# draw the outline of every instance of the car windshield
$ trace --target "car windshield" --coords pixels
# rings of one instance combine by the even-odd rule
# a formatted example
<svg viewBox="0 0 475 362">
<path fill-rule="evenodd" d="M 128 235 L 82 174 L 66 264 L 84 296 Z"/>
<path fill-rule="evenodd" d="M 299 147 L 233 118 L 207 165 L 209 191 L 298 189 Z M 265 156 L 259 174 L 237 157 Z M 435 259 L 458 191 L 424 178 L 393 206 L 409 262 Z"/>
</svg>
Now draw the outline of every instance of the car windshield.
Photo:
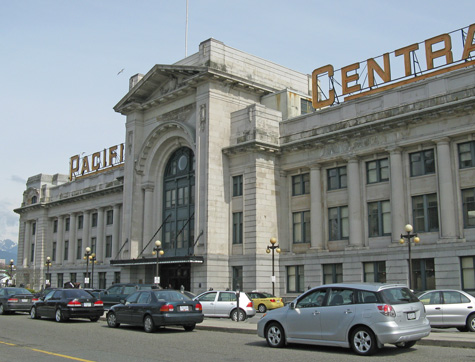
<svg viewBox="0 0 475 362">
<path fill-rule="evenodd" d="M 391 304 L 401 304 L 419 302 L 419 299 L 407 288 L 404 287 L 400 288 L 395 288 L 385 289 L 381 290 L 380 294 L 382 295 L 384 302 Z"/>
<path fill-rule="evenodd" d="M 31 294 L 27 289 L 21 288 L 14 288 L 10 289 L 7 289 L 7 293 L 8 295 L 25 294 Z"/>
<path fill-rule="evenodd" d="M 156 298 L 160 301 L 174 302 L 181 301 L 191 301 L 191 299 L 187 296 L 186 295 L 176 291 L 165 291 L 159 290 L 161 291 L 154 291 Z"/>
</svg>

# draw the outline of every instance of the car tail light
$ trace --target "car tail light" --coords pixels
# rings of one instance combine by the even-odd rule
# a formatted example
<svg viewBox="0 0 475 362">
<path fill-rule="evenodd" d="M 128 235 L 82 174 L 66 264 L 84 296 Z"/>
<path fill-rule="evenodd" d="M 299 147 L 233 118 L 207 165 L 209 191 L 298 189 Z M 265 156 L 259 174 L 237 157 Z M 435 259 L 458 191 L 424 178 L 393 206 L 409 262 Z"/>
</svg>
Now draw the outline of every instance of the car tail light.
<svg viewBox="0 0 475 362">
<path fill-rule="evenodd" d="M 174 306 L 169 304 L 166 304 L 164 305 L 160 308 L 161 313 L 162 312 L 173 312 L 174 310 Z"/>
<path fill-rule="evenodd" d="M 35 302 L 39 300 L 39 298 L 32 298 L 32 302 Z"/>
<path fill-rule="evenodd" d="M 15 303 L 19 302 L 18 298 L 10 298 L 9 297 L 8 302 L 12 302 Z"/>
<path fill-rule="evenodd" d="M 277 301 L 274 299 L 270 299 L 270 302 L 274 303 Z"/>
<path fill-rule="evenodd" d="M 98 300 L 94 302 L 94 306 L 100 307 L 103 306 L 103 302 L 100 300 Z"/>
<path fill-rule="evenodd" d="M 397 316 L 396 315 L 395 311 L 391 305 L 387 304 L 383 305 L 378 305 L 377 307 L 380 313 L 386 316 L 393 317 Z"/>
<path fill-rule="evenodd" d="M 202 305 L 199 303 L 198 302 L 195 306 L 195 310 L 200 311 L 202 311 Z"/>
<path fill-rule="evenodd" d="M 246 307 L 253 308 L 253 302 L 252 301 L 248 303 Z"/>
<path fill-rule="evenodd" d="M 67 304 L 68 307 L 80 307 L 82 305 L 81 302 L 80 302 L 76 299 L 74 300 L 73 300 L 68 303 Z"/>
</svg>

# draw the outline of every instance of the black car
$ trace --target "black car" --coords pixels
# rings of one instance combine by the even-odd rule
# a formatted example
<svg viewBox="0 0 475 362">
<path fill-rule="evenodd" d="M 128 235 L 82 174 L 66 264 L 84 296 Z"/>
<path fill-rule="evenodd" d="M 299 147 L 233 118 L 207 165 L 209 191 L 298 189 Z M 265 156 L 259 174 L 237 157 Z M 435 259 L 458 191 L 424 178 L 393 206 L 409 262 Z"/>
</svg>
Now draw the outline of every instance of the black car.
<svg viewBox="0 0 475 362">
<path fill-rule="evenodd" d="M 45 297 L 34 303 L 30 310 L 30 315 L 32 319 L 37 319 L 42 317 L 53 318 L 58 322 L 66 321 L 70 318 L 87 318 L 94 322 L 98 320 L 104 314 L 104 309 L 102 301 L 98 299 L 88 292 L 81 289 L 55 289 L 47 293 Z"/>
<path fill-rule="evenodd" d="M 201 323 L 203 320 L 202 308 L 200 303 L 191 299 L 178 291 L 166 289 L 168 290 L 153 290 L 137 291 L 129 296 L 119 304 L 112 306 L 107 315 L 107 322 L 109 327 L 114 328 L 118 327 L 121 323 L 126 324 L 143 326 L 146 333 L 154 332 L 157 327 L 172 326 L 183 326 L 186 331 L 192 331 L 197 323 Z"/>
<path fill-rule="evenodd" d="M 7 313 L 20 312 L 28 312 L 33 304 L 38 298 L 34 296 L 31 292 L 24 288 L 10 287 L 0 288 L 0 316 Z"/>
<path fill-rule="evenodd" d="M 117 283 L 104 290 L 98 293 L 96 292 L 91 293 L 98 298 L 103 301 L 105 309 L 107 309 L 116 304 L 120 303 L 120 301 L 126 299 L 130 295 L 136 291 L 141 290 L 146 290 L 159 289 L 159 287 L 153 284 L 122 283 Z"/>
</svg>

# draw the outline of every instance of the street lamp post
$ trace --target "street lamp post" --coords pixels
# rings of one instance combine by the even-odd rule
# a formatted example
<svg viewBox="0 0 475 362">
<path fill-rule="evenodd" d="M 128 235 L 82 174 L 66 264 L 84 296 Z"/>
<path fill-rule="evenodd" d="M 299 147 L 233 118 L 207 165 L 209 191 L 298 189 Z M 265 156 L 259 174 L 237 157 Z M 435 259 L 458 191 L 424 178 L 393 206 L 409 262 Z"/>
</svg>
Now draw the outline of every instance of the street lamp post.
<svg viewBox="0 0 475 362">
<path fill-rule="evenodd" d="M 413 226 L 409 224 L 408 223 L 405 227 L 406 234 L 401 234 L 401 237 L 399 241 L 401 245 L 405 243 L 405 239 L 407 239 L 408 248 L 409 266 L 409 287 L 412 291 L 413 283 L 412 266 L 411 245 L 411 238 L 414 238 L 414 243 L 416 244 L 420 242 L 420 238 L 417 235 L 417 233 L 412 233 L 413 229 Z"/>
<path fill-rule="evenodd" d="M 154 283 L 158 286 L 160 285 L 159 263 L 159 260 L 160 256 L 164 255 L 164 252 L 161 247 L 161 242 L 160 240 L 156 240 L 155 242 L 155 246 L 153 249 L 153 255 L 156 255 L 156 275 Z"/>
<path fill-rule="evenodd" d="M 271 278 L 272 284 L 272 294 L 275 295 L 275 280 L 274 261 L 274 251 L 275 251 L 280 254 L 281 250 L 278 244 L 276 246 L 277 240 L 273 236 L 270 240 L 271 245 L 267 245 L 266 253 L 272 253 L 272 274 Z"/>
<path fill-rule="evenodd" d="M 84 258 L 86 261 L 86 275 L 84 281 L 84 287 L 89 286 L 89 272 L 88 270 L 89 262 L 91 254 L 91 249 L 90 247 L 86 247 L 85 251 Z"/>
<path fill-rule="evenodd" d="M 14 261 L 15 260 L 11 259 L 9 264 L 10 266 L 10 278 L 11 286 L 13 286 L 13 275 Z"/>
<path fill-rule="evenodd" d="M 97 254 L 93 253 L 89 256 L 89 258 L 91 265 L 91 283 L 90 287 L 93 288 L 94 288 L 94 281 L 93 283 L 94 275 L 94 265 L 96 262 L 96 255 Z"/>
<path fill-rule="evenodd" d="M 46 288 L 51 284 L 49 278 L 50 278 L 49 273 L 49 269 L 52 264 L 51 258 L 48 256 L 46 259 L 45 265 L 47 268 L 46 276 L 45 281 L 45 288 Z"/>
</svg>

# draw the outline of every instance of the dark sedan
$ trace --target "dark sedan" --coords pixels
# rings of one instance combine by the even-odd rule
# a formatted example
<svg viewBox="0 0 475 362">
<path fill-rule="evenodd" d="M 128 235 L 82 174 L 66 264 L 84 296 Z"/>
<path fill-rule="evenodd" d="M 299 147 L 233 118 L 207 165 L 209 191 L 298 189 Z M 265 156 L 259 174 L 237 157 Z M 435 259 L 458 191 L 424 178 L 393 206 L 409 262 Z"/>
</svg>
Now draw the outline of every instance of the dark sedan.
<svg viewBox="0 0 475 362">
<path fill-rule="evenodd" d="M 94 322 L 98 320 L 104 314 L 104 309 L 102 301 L 98 299 L 88 292 L 81 289 L 55 289 L 46 294 L 46 296 L 38 301 L 31 307 L 30 313 L 31 319 L 37 319 L 42 317 L 53 318 L 58 322 L 66 321 L 70 318 L 87 318 Z"/>
<path fill-rule="evenodd" d="M 38 300 L 31 292 L 24 288 L 9 287 L 0 288 L 0 316 L 7 313 L 18 312 L 28 312 L 35 301 Z"/>
<path fill-rule="evenodd" d="M 126 324 L 143 326 L 146 333 L 154 332 L 157 327 L 172 326 L 182 326 L 187 331 L 192 331 L 197 323 L 201 323 L 203 319 L 202 309 L 201 305 L 198 301 L 194 301 L 187 296 L 175 290 L 151 290 L 147 291 L 138 291 L 130 295 L 119 304 L 112 306 L 107 315 L 107 322 L 109 327 L 114 328 L 118 327 L 121 323 Z"/>
</svg>

